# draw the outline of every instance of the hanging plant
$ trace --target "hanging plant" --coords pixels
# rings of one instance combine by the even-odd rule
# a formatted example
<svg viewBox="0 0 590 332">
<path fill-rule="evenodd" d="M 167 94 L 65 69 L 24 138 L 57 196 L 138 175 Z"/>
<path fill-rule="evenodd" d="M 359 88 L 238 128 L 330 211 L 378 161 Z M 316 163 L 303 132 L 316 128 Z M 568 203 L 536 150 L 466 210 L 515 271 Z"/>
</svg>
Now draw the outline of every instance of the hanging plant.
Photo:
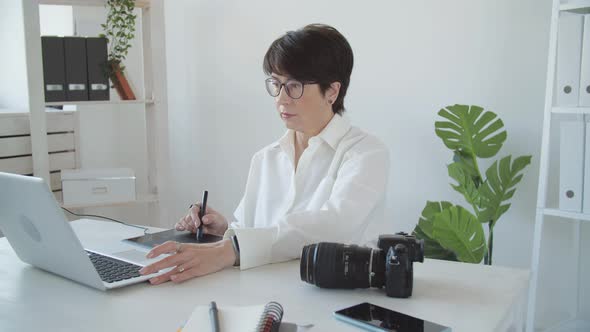
<svg viewBox="0 0 590 332">
<path fill-rule="evenodd" d="M 105 33 L 99 36 L 107 39 L 108 45 L 108 61 L 106 71 L 122 99 L 136 99 L 123 73 L 125 68 L 122 63 L 125 59 L 131 46 L 131 42 L 135 36 L 135 21 L 137 16 L 133 13 L 135 6 L 135 0 L 107 0 L 105 7 L 108 9 L 106 24 L 100 24 Z"/>
</svg>

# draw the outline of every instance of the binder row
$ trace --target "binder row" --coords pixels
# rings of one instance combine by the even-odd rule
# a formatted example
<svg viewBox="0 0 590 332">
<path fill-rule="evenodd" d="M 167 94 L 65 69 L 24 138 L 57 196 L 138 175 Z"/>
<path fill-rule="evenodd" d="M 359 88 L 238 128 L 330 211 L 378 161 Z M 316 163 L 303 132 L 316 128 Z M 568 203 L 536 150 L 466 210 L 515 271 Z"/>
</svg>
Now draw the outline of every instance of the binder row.
<svg viewBox="0 0 590 332">
<path fill-rule="evenodd" d="M 590 107 L 590 14 L 583 15 L 571 13 L 562 12 L 559 18 L 559 26 L 557 44 L 557 54 L 555 106 L 582 107 Z"/>
<path fill-rule="evenodd" d="M 42 48 L 45 102 L 71 101 L 104 100 L 110 100 L 109 80 L 107 74 L 107 38 L 91 37 L 65 37 L 41 36 Z"/>
<path fill-rule="evenodd" d="M 555 95 L 555 105 L 566 107 L 590 107 L 590 14 L 583 15 L 562 12 L 559 18 L 559 24 L 557 44 L 557 53 Z M 567 211 L 590 214 L 590 115 L 577 114 L 573 115 L 565 115 L 560 118 L 560 148 L 559 209 Z"/>
<path fill-rule="evenodd" d="M 559 183 L 559 206 L 560 210 L 590 214 L 590 118 L 585 120 L 583 115 L 571 115 L 560 121 L 560 164 L 559 170 L 560 174 Z"/>
</svg>

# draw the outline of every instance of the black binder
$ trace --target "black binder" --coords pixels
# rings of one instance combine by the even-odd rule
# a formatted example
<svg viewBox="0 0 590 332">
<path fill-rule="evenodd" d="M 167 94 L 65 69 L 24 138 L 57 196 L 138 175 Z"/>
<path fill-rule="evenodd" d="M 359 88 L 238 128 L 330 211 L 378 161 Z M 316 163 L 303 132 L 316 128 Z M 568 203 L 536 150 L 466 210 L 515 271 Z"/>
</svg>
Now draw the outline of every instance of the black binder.
<svg viewBox="0 0 590 332">
<path fill-rule="evenodd" d="M 44 86 L 45 102 L 66 101 L 65 80 L 64 43 L 62 38 L 58 37 L 42 36 L 41 39 L 42 47 L 42 51 Z"/>
<path fill-rule="evenodd" d="M 86 40 L 82 37 L 64 37 L 65 68 L 66 88 L 66 93 L 67 101 L 88 101 L 88 88 L 86 52 Z"/>
<path fill-rule="evenodd" d="M 109 80 L 107 74 L 107 38 L 92 37 L 88 37 L 86 40 L 87 68 L 88 82 L 89 100 L 109 100 Z"/>
</svg>

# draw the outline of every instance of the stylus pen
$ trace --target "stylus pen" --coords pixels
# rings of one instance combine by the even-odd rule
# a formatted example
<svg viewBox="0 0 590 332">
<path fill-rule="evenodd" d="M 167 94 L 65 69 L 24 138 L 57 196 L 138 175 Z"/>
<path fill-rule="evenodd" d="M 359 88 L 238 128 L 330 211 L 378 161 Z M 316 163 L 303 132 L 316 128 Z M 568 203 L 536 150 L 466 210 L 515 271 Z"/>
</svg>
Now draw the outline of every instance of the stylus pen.
<svg viewBox="0 0 590 332">
<path fill-rule="evenodd" d="M 211 327 L 211 331 L 214 332 L 218 332 L 220 331 L 219 327 L 218 316 L 218 312 L 216 304 L 217 303 L 213 301 L 210 303 L 209 314 Z"/>
<path fill-rule="evenodd" d="M 200 220 L 200 224 L 197 230 L 196 235 L 196 239 L 200 242 L 203 238 L 203 222 L 202 220 L 206 213 L 207 201 L 208 196 L 208 192 L 206 189 L 203 193 L 203 196 L 199 211 L 198 216 Z"/>
</svg>

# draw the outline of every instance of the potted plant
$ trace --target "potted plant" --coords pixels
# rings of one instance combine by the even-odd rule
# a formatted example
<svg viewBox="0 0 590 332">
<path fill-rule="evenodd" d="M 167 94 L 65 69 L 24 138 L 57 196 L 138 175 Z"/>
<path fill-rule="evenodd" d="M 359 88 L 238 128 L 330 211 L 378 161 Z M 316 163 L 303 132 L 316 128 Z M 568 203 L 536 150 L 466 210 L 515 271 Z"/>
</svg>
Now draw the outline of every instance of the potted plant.
<svg viewBox="0 0 590 332">
<path fill-rule="evenodd" d="M 483 258 L 485 265 L 492 265 L 493 241 L 494 228 L 499 219 L 510 207 L 509 200 L 515 195 L 516 187 L 523 177 L 522 171 L 531 161 L 531 155 L 521 156 L 514 159 L 509 155 L 497 160 L 485 171 L 485 179 L 479 169 L 478 158 L 491 158 L 498 153 L 507 137 L 502 120 L 494 113 L 474 105 L 454 105 L 443 108 L 437 113 L 445 120 L 435 122 L 435 134 L 441 138 L 446 147 L 453 151 L 453 162 L 447 166 L 449 175 L 456 183 L 450 185 L 465 198 L 471 210 L 447 201 L 428 201 L 413 232 L 417 237 L 425 240 L 425 257 L 476 263 L 480 263 Z M 486 242 L 483 225 L 488 225 L 488 238 Z"/>
<path fill-rule="evenodd" d="M 125 67 L 122 63 L 125 59 L 131 46 L 131 41 L 134 37 L 136 16 L 133 12 L 135 5 L 135 0 L 107 0 L 105 5 L 108 10 L 106 23 L 101 25 L 104 31 L 100 36 L 107 39 L 108 45 L 108 61 L 105 70 L 110 79 L 122 100 L 134 100 L 135 96 L 124 74 Z"/>
</svg>

